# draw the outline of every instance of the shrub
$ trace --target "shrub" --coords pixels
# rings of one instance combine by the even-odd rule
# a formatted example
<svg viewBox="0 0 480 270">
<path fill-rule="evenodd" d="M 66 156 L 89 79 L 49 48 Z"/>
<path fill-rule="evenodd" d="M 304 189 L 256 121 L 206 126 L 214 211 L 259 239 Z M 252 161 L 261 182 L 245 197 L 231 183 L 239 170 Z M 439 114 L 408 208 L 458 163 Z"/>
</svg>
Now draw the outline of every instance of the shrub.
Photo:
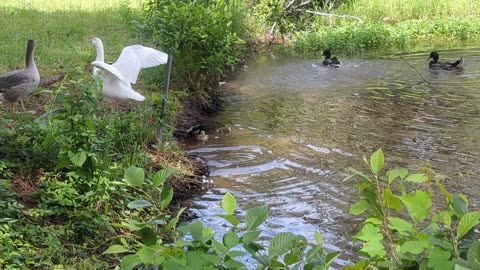
<svg viewBox="0 0 480 270">
<path fill-rule="evenodd" d="M 238 28 L 239 5 L 234 1 L 201 1 L 185 0 L 181 1 L 169 0 L 151 0 L 146 3 L 143 19 L 137 25 L 137 29 L 142 32 L 150 39 L 154 41 L 157 45 L 168 53 L 173 55 L 174 62 L 173 69 L 173 76 L 177 83 L 186 84 L 191 91 L 204 89 L 217 80 L 234 64 L 241 55 L 239 45 L 242 41 L 235 32 Z"/>
</svg>

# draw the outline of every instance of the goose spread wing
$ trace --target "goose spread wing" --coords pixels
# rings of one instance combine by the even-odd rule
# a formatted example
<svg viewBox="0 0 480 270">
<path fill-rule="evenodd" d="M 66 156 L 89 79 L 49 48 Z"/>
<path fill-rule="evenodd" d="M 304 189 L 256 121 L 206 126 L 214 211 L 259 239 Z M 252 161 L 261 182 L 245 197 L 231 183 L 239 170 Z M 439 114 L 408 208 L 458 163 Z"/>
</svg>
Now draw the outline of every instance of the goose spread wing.
<svg viewBox="0 0 480 270">
<path fill-rule="evenodd" d="M 104 71 L 104 76 L 110 77 L 110 79 L 114 78 L 124 83 L 127 83 L 124 77 L 117 68 L 113 66 L 103 62 L 99 61 L 95 61 L 91 63 L 93 66 L 98 68 Z"/>
<path fill-rule="evenodd" d="M 137 78 L 141 68 L 145 68 L 157 66 L 163 64 L 167 63 L 168 56 L 166 53 L 156 50 L 152 48 L 146 47 L 139 45 L 134 45 L 125 47 L 116 62 L 113 64 L 123 76 L 125 80 L 131 83 L 136 83 Z"/>
</svg>

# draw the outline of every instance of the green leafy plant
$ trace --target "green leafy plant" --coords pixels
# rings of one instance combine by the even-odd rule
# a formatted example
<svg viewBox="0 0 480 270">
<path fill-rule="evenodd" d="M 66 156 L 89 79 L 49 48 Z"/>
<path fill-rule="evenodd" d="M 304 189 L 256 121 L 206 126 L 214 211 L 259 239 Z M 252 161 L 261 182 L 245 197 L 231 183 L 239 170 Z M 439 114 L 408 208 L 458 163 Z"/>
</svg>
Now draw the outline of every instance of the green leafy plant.
<svg viewBox="0 0 480 270">
<path fill-rule="evenodd" d="M 430 167 L 424 167 L 420 173 L 410 173 L 406 168 L 388 170 L 385 174 L 381 173 L 384 166 L 384 156 L 381 148 L 371 155 L 370 159 L 364 158 L 373 177 L 350 167 L 351 174 L 361 179 L 357 189 L 361 195 L 360 200 L 351 207 L 350 213 L 357 215 L 364 213 L 368 214 L 359 233 L 354 237 L 363 244 L 360 251 L 368 256 L 370 262 L 379 267 L 406 269 L 407 268 L 434 269 L 477 269 L 480 256 L 478 252 L 480 243 L 474 229 L 480 224 L 480 212 L 468 212 L 468 199 L 462 194 L 451 194 L 443 186 L 438 177 Z M 419 188 L 412 188 L 406 185 L 412 185 Z M 438 203 L 443 197 L 444 203 Z"/>
<path fill-rule="evenodd" d="M 238 21 L 238 17 L 234 17 L 239 6 L 235 1 L 199 1 L 185 0 L 181 1 L 165 0 L 155 1 L 147 1 L 144 17 L 137 25 L 137 29 L 153 40 L 161 48 L 172 55 L 175 63 L 173 76 L 177 83 L 185 85 L 192 91 L 204 90 L 211 84 L 219 79 L 229 67 L 233 65 L 241 53 L 238 45 L 242 42 L 235 32 L 234 21 Z"/>
<path fill-rule="evenodd" d="M 121 258 L 121 269 L 133 269 L 142 265 L 150 267 L 159 266 L 163 269 L 196 269 L 203 268 L 226 269 L 244 269 L 248 267 L 239 259 L 250 254 L 258 263 L 257 269 L 327 269 L 341 252 L 336 252 L 325 254 L 322 246 L 324 241 L 319 233 L 315 235 L 316 244 L 308 244 L 305 237 L 291 233 L 280 233 L 274 236 L 267 248 L 258 242 L 261 231 L 260 227 L 266 221 L 268 214 L 268 208 L 264 206 L 258 206 L 247 210 L 245 220 L 245 228 L 240 228 L 240 220 L 234 215 L 237 205 L 235 197 L 229 193 L 226 193 L 220 204 L 225 213 L 218 215 L 231 225 L 231 229 L 222 236 L 218 237 L 211 227 L 205 227 L 200 221 L 184 224 L 178 227 L 179 238 L 172 242 L 162 240 L 158 235 L 158 227 L 169 230 L 173 229 L 182 210 L 170 221 L 166 222 L 168 215 L 163 215 L 159 218 L 146 221 L 131 219 L 116 226 L 128 229 L 134 235 L 119 237 L 119 244 L 111 245 L 104 253 L 109 254 L 128 254 Z M 142 168 L 130 168 L 125 171 L 125 181 L 132 186 L 139 187 L 144 185 Z M 146 208 L 153 208 L 156 202 L 147 200 L 137 200 L 128 204 L 132 210 L 141 211 Z M 160 205 L 165 205 L 171 197 L 169 190 L 164 197 L 165 190 L 164 186 L 160 200 Z M 160 171 L 159 174 L 165 175 L 169 172 Z M 164 179 L 163 175 L 160 179 Z"/>
</svg>

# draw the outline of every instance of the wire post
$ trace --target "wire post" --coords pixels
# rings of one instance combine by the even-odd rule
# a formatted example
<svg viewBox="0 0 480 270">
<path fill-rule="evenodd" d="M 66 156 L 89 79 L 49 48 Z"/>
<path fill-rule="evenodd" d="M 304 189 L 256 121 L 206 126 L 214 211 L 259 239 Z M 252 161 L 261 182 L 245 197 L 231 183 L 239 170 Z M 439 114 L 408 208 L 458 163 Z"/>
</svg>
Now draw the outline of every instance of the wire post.
<svg viewBox="0 0 480 270">
<path fill-rule="evenodd" d="M 163 141 L 163 131 L 165 123 L 164 119 L 166 114 L 167 103 L 169 88 L 172 64 L 172 55 L 169 54 L 168 57 L 167 64 L 167 68 L 165 76 L 165 80 L 163 93 L 162 108 L 160 118 L 160 126 L 159 128 L 157 140 L 158 140 L 158 144 L 161 144 Z"/>
</svg>

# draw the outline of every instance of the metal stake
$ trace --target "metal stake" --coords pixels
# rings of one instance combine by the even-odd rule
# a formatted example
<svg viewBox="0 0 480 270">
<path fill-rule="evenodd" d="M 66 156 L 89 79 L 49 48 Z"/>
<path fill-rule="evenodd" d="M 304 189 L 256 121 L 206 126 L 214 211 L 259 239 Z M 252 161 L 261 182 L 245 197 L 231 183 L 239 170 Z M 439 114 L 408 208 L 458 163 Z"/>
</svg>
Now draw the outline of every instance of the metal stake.
<svg viewBox="0 0 480 270">
<path fill-rule="evenodd" d="M 167 68 L 165 76 L 165 80 L 163 94 L 162 109 L 160 117 L 160 125 L 157 140 L 160 145 L 163 141 L 163 131 L 165 123 L 164 119 L 166 114 L 167 103 L 169 88 L 172 64 L 172 57 L 169 53 L 167 63 Z"/>
</svg>

